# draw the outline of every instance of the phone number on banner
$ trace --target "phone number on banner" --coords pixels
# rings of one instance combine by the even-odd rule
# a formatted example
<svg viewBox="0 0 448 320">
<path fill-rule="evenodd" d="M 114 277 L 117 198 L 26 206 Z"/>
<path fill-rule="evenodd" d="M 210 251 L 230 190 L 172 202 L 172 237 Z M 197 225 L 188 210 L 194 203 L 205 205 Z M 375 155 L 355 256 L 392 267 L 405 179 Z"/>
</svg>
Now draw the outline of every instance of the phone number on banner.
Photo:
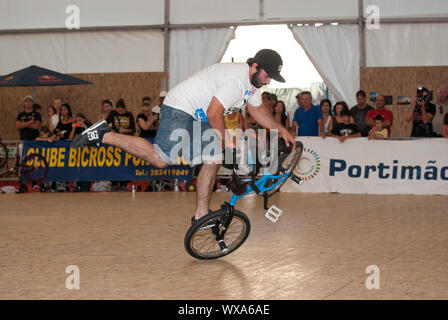
<svg viewBox="0 0 448 320">
<path fill-rule="evenodd" d="M 190 169 L 172 169 L 166 168 L 168 169 L 151 169 L 147 170 L 145 169 L 141 170 L 137 169 L 136 172 L 136 176 L 143 176 L 172 177 L 188 177 L 190 173 Z"/>
</svg>

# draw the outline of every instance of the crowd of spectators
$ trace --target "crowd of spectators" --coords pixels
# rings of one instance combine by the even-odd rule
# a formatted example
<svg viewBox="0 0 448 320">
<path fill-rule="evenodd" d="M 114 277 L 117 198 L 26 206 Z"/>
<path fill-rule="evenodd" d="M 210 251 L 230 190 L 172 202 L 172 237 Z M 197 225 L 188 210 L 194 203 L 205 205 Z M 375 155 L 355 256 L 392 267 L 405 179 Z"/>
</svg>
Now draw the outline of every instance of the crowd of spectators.
<svg viewBox="0 0 448 320">
<path fill-rule="evenodd" d="M 375 108 L 367 104 L 366 92 L 359 90 L 356 94 L 357 105 L 350 107 L 343 101 L 338 101 L 333 104 L 329 99 L 323 99 L 319 105 L 312 104 L 312 94 L 308 91 L 303 91 L 296 96 L 297 102 L 290 106 L 286 106 L 284 102 L 275 95 L 266 91 L 262 93 L 262 102 L 272 112 L 274 119 L 283 125 L 295 136 L 319 136 L 323 138 L 332 137 L 342 142 L 352 138 L 365 137 L 369 139 L 382 140 L 390 139 L 393 122 L 393 112 L 386 108 L 386 98 L 382 95 L 377 96 L 375 102 Z M 93 124 L 81 113 L 77 113 L 73 116 L 71 106 L 60 97 L 56 97 L 43 116 L 41 106 L 34 103 L 32 96 L 26 95 L 23 101 L 24 110 L 17 115 L 16 122 L 16 127 L 19 132 L 21 140 L 39 140 L 51 143 L 57 140 L 71 140 Z M 124 99 L 119 99 L 114 106 L 111 100 L 106 99 L 101 102 L 101 109 L 96 120 L 105 119 L 115 132 L 143 137 L 155 137 L 160 124 L 160 109 L 167 92 L 161 91 L 159 97 L 158 104 L 154 107 L 150 96 L 142 97 L 141 111 L 135 119 L 133 113 L 128 111 Z M 412 122 L 412 130 L 411 137 L 443 137 L 448 138 L 448 86 L 441 86 L 437 91 L 437 96 L 430 102 L 430 91 L 425 88 L 419 88 L 414 105 L 410 107 L 406 118 L 407 122 Z M 225 116 L 225 126 L 232 132 L 249 129 L 263 129 L 249 113 L 240 111 Z M 126 190 L 127 181 L 113 181 L 112 190 Z M 50 191 L 64 191 L 66 184 L 62 183 L 53 183 Z"/>
<path fill-rule="evenodd" d="M 312 104 L 312 96 L 310 92 L 306 91 L 300 93 L 296 96 L 297 102 L 289 108 L 289 113 L 284 113 L 291 121 L 290 131 L 297 136 L 305 136 L 338 137 L 341 142 L 346 141 L 339 136 L 356 137 L 367 137 L 371 139 L 379 139 L 383 140 L 391 138 L 391 129 L 393 125 L 393 112 L 386 108 L 386 97 L 382 95 L 377 96 L 375 100 L 375 108 L 367 104 L 366 93 L 360 89 L 356 94 L 357 104 L 350 108 L 345 101 L 338 101 L 332 106 L 331 100 L 325 99 L 320 102 L 320 106 Z M 432 103 L 430 99 L 430 91 L 423 87 L 419 88 L 415 100 L 415 104 L 409 108 L 406 120 L 413 123 L 411 137 L 448 137 L 448 86 L 441 86 L 437 91 L 437 96 Z"/>
<path fill-rule="evenodd" d="M 45 110 L 45 114 L 42 114 L 42 107 L 35 103 L 31 95 L 26 95 L 23 100 L 23 111 L 19 112 L 16 118 L 16 127 L 19 133 L 20 140 L 30 140 L 45 141 L 52 144 L 55 141 L 68 140 L 72 140 L 93 124 L 85 117 L 83 113 L 73 113 L 71 106 L 60 97 L 54 98 L 52 104 Z M 105 119 L 109 124 L 113 131 L 125 134 L 132 135 L 136 134 L 142 137 L 153 137 L 155 136 L 160 123 L 159 119 L 160 107 L 166 95 L 166 91 L 162 91 L 159 98 L 158 105 L 152 107 L 152 99 L 148 96 L 142 97 L 141 113 L 138 114 L 135 122 L 133 113 L 128 111 L 124 99 L 119 99 L 114 106 L 111 100 L 106 99 L 101 102 L 101 109 L 96 120 Z M 46 186 L 40 186 L 43 192 L 47 188 L 51 192 L 62 192 L 69 191 L 70 187 L 70 182 L 54 182 Z M 113 191 L 128 191 L 128 185 L 129 181 L 113 181 L 111 186 Z M 77 182 L 72 184 L 74 191 L 90 191 L 90 182 Z M 36 185 L 32 187 L 40 187 Z"/>
</svg>

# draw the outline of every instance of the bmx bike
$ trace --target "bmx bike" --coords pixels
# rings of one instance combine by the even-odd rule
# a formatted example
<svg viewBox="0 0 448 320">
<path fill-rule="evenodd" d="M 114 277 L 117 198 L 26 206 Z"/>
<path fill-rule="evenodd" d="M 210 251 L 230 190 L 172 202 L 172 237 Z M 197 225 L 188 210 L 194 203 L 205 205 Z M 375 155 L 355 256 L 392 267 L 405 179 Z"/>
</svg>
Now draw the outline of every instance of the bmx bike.
<svg viewBox="0 0 448 320">
<path fill-rule="evenodd" d="M 240 247 L 246 240 L 250 232 L 251 226 L 249 218 L 242 212 L 235 209 L 236 202 L 247 195 L 255 192 L 264 197 L 264 207 L 267 211 L 269 197 L 275 194 L 280 188 L 289 178 L 298 184 L 301 184 L 301 179 L 293 173 L 293 171 L 300 159 L 303 148 L 303 144 L 296 140 L 296 147 L 293 152 L 292 144 L 287 148 L 283 140 L 279 140 L 278 157 L 278 171 L 274 174 L 265 173 L 259 177 L 260 164 L 255 164 L 250 177 L 249 181 L 244 181 L 237 175 L 236 152 L 233 153 L 232 177 L 231 188 L 233 194 L 231 200 L 223 204 L 219 210 L 212 211 L 207 214 L 190 227 L 185 236 L 184 243 L 185 248 L 188 253 L 195 258 L 200 259 L 215 259 L 228 255 Z"/>
<path fill-rule="evenodd" d="M 8 151 L 6 146 L 0 141 L 0 177 L 4 178 L 10 176 L 24 176 L 28 180 L 32 182 L 39 182 L 43 180 L 47 176 L 48 170 L 48 164 L 44 157 L 39 154 L 32 153 L 27 156 L 21 161 L 18 151 L 16 154 L 16 158 L 14 168 L 7 168 L 8 156 Z"/>
</svg>

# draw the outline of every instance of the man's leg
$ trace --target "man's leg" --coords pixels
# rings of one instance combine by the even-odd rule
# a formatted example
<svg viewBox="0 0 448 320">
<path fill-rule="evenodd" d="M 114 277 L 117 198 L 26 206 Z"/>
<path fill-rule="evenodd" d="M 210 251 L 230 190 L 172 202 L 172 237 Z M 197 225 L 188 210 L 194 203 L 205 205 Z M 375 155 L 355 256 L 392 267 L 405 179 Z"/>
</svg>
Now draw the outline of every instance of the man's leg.
<svg viewBox="0 0 448 320">
<path fill-rule="evenodd" d="M 217 174 L 220 164 L 211 162 L 207 163 L 204 163 L 199 173 L 197 183 L 197 204 L 195 215 L 195 219 L 198 219 L 205 215 L 209 212 L 209 206 L 210 200 Z"/>
<path fill-rule="evenodd" d="M 118 147 L 129 153 L 142 159 L 148 162 L 152 165 L 159 168 L 163 168 L 169 166 L 166 162 L 161 159 L 155 150 L 153 144 L 143 138 L 121 134 L 113 132 L 109 132 L 104 135 L 102 142 L 111 145 Z"/>
</svg>

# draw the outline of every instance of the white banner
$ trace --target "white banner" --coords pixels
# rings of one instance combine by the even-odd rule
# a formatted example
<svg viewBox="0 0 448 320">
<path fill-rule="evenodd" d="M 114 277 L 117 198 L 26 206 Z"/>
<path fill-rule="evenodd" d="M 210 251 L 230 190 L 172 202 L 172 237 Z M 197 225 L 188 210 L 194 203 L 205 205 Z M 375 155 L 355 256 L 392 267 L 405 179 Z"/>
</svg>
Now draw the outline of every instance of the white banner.
<svg viewBox="0 0 448 320">
<path fill-rule="evenodd" d="M 303 143 L 304 147 L 301 159 L 294 172 L 305 181 L 300 186 L 290 180 L 281 188 L 282 192 L 325 192 L 383 194 L 431 194 L 448 195 L 448 139 L 437 138 L 403 141 L 394 140 L 390 141 L 379 141 L 362 138 L 349 139 L 342 143 L 335 138 L 307 137 L 296 138 Z"/>
</svg>

